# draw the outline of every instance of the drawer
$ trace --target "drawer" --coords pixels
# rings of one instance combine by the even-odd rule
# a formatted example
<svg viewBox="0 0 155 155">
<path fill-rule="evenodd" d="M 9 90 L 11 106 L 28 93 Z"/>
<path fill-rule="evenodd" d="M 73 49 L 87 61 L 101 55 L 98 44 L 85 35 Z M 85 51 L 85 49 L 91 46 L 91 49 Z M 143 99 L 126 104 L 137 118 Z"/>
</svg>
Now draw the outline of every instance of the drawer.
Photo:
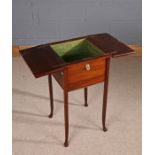
<svg viewBox="0 0 155 155">
<path fill-rule="evenodd" d="M 100 57 L 95 59 L 82 62 L 70 65 L 69 67 L 68 65 L 68 89 L 71 90 L 72 90 L 84 87 L 100 82 L 104 81 L 105 77 L 105 76 L 106 58 Z"/>
</svg>

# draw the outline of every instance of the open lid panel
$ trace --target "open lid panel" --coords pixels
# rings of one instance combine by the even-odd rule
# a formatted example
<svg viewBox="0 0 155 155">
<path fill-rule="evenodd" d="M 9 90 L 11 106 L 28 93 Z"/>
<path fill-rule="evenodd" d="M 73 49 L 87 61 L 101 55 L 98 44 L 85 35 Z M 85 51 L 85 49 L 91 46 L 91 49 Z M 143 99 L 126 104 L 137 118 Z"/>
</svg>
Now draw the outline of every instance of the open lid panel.
<svg viewBox="0 0 155 155">
<path fill-rule="evenodd" d="M 58 42 L 51 43 L 44 45 L 42 45 L 20 51 L 21 54 L 27 64 L 36 78 L 50 74 L 51 74 L 60 70 L 64 70 L 62 69 L 69 64 L 75 63 L 83 61 L 87 59 L 95 59 L 93 58 L 104 56 L 109 57 L 113 57 L 125 55 L 133 53 L 133 50 L 112 36 L 108 34 L 104 34 L 90 35 L 88 36 L 77 38 L 72 39 Z"/>
<path fill-rule="evenodd" d="M 99 48 L 106 54 L 109 55 L 109 53 L 111 57 L 117 57 L 131 54 L 136 53 L 133 50 L 123 43 L 109 34 L 107 33 L 103 33 L 105 34 L 100 34 L 88 36 L 88 40 L 90 41 Z"/>
<path fill-rule="evenodd" d="M 60 69 L 64 66 L 65 62 L 61 59 L 60 58 L 50 47 L 51 46 L 45 45 L 46 46 L 41 45 L 43 46 L 38 46 L 31 48 L 23 50 L 20 51 L 21 54 L 25 61 L 29 67 L 33 74 L 36 78 L 47 75 L 59 70 Z"/>
</svg>

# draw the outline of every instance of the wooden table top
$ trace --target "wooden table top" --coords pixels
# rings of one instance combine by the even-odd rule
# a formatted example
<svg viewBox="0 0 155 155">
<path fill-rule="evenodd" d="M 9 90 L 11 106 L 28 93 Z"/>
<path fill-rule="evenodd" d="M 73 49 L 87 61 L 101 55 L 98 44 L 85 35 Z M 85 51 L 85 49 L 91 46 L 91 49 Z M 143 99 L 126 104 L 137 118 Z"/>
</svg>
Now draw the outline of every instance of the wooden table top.
<svg viewBox="0 0 155 155">
<path fill-rule="evenodd" d="M 60 70 L 61 70 L 68 65 L 79 62 L 79 61 L 71 62 L 66 62 L 60 57 L 56 54 L 56 52 L 49 46 L 59 43 L 63 43 L 67 41 L 71 41 L 79 39 L 86 39 L 97 47 L 104 52 L 99 56 L 104 57 L 116 57 L 130 54 L 134 53 L 134 51 L 126 45 L 115 38 L 109 34 L 105 33 L 104 34 L 100 34 L 90 35 L 86 36 L 58 42 L 50 43 L 33 47 L 28 49 L 22 50 L 20 52 L 25 61 L 29 67 L 33 74 L 36 78 L 50 74 L 51 74 Z M 92 57 L 89 58 L 86 59 L 96 59 Z M 80 61 L 85 61 L 85 59 L 81 60 Z"/>
</svg>

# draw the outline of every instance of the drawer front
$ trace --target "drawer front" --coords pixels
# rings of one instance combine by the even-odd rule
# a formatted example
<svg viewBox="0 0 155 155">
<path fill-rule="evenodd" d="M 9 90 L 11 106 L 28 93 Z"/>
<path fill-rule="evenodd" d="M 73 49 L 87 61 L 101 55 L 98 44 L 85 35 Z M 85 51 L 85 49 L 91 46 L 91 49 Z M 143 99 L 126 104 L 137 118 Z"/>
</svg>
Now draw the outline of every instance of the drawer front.
<svg viewBox="0 0 155 155">
<path fill-rule="evenodd" d="M 68 67 L 68 89 L 71 90 L 80 88 L 84 87 L 100 82 L 104 81 L 105 77 L 105 73 L 106 59 L 102 57 L 103 58 L 99 58 L 82 62 L 81 63 L 73 64 Z"/>
</svg>

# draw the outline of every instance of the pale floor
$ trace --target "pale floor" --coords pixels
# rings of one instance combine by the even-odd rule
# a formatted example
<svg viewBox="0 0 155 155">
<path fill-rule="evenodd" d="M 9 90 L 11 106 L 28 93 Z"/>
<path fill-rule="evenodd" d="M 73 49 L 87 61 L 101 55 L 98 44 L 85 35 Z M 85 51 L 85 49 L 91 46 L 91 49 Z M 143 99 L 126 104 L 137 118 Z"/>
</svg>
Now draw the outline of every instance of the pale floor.
<svg viewBox="0 0 155 155">
<path fill-rule="evenodd" d="M 69 93 L 70 130 L 69 140 L 70 144 L 68 148 L 63 147 L 64 137 L 64 124 L 63 101 L 63 91 L 54 80 L 54 116 L 51 120 L 47 116 L 49 113 L 49 97 L 47 77 L 36 79 L 32 76 L 32 74 L 20 56 L 16 58 L 13 58 L 13 155 L 141 155 L 141 57 L 124 57 L 113 59 L 112 58 L 110 70 L 110 78 L 108 102 L 107 117 L 107 124 L 108 132 L 103 132 L 102 129 L 101 117 L 102 105 L 103 83 L 102 83 L 89 87 L 88 92 L 88 107 L 83 107 L 83 89 Z"/>
</svg>

